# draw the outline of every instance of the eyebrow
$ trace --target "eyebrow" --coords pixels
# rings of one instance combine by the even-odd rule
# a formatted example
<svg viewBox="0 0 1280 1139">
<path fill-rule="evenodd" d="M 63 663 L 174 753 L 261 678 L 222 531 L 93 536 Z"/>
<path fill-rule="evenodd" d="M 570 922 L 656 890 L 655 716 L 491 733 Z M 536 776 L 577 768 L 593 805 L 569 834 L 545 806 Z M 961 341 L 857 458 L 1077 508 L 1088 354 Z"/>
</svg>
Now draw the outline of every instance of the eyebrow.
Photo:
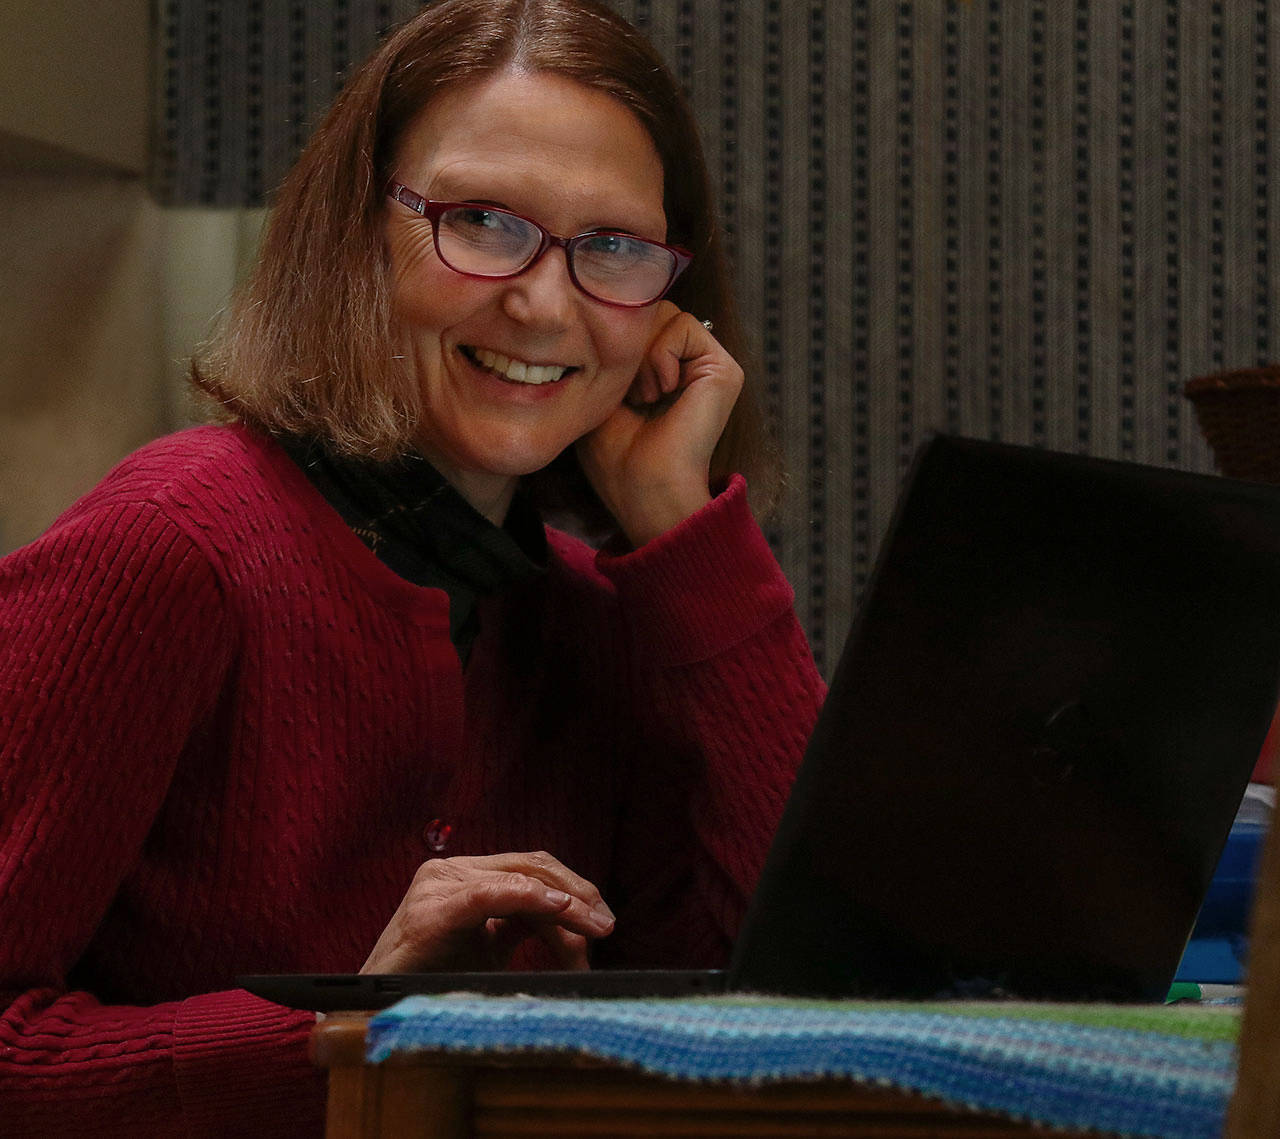
<svg viewBox="0 0 1280 1139">
<path fill-rule="evenodd" d="M 427 190 L 409 186 L 431 200 L 487 205 L 506 210 L 545 224 L 536 212 L 527 211 L 506 200 L 489 198 L 466 192 L 468 188 L 484 187 L 485 179 L 476 172 L 461 170 L 445 170 L 439 177 L 439 181 Z M 575 232 L 588 233 L 600 231 L 615 232 L 648 240 L 665 241 L 668 227 L 664 206 L 653 219 L 658 236 L 651 238 L 626 225 L 598 224 Z M 627 211 L 624 205 L 619 209 L 609 208 L 609 213 L 616 216 Z M 396 180 L 404 181 L 397 173 Z M 562 234 L 559 236 L 573 236 L 576 234 Z"/>
</svg>

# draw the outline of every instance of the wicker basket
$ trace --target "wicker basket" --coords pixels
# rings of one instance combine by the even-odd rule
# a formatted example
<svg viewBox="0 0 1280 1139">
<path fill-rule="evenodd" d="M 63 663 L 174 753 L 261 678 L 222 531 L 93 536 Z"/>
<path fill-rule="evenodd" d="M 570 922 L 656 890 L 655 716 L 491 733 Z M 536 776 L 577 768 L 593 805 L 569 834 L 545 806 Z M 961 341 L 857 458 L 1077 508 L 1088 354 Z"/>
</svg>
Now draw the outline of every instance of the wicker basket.
<svg viewBox="0 0 1280 1139">
<path fill-rule="evenodd" d="M 1217 468 L 1227 477 L 1280 484 L 1280 365 L 1270 365 L 1198 377 L 1185 383 L 1184 393 L 1193 404 L 1201 430 L 1212 448 Z"/>
</svg>

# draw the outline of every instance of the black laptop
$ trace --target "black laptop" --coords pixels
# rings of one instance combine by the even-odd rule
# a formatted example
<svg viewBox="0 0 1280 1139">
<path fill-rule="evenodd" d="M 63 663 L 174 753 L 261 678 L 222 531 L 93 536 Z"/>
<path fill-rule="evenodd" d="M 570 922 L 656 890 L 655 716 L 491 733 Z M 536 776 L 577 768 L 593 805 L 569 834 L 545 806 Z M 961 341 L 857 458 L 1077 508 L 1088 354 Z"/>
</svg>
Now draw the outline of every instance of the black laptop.
<svg viewBox="0 0 1280 1139">
<path fill-rule="evenodd" d="M 245 977 L 244 987 L 281 1003 L 318 1010 L 381 1007 L 411 993 L 454 991 L 599 996 L 679 995 L 731 991 L 808 996 L 944 997 L 1005 995 L 1052 999 L 1162 1000 L 1168 989 L 1261 746 L 1280 692 L 1280 487 L 942 435 L 923 445 L 913 464 L 727 970 Z"/>
</svg>

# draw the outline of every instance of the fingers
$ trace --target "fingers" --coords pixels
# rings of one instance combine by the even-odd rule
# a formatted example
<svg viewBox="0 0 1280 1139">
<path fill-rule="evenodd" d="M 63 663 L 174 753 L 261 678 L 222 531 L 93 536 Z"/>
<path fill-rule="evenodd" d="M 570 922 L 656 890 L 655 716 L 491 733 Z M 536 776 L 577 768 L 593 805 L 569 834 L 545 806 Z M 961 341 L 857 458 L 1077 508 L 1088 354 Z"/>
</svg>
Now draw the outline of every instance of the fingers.
<svg viewBox="0 0 1280 1139">
<path fill-rule="evenodd" d="M 611 933 L 615 919 L 594 885 L 545 852 L 437 859 L 424 863 L 361 971 L 388 972 L 424 969 L 501 967 L 521 940 L 536 935 L 548 945 L 564 968 L 586 968 L 588 941 Z"/>
<path fill-rule="evenodd" d="M 566 893 L 586 907 L 600 913 L 612 921 L 613 915 L 594 884 L 576 873 L 546 851 L 535 851 L 484 856 L 462 856 L 445 860 L 433 860 L 423 865 L 423 870 L 430 868 L 456 870 L 460 872 L 479 871 L 503 872 L 526 876 L 554 889 Z"/>
<path fill-rule="evenodd" d="M 557 925 L 535 922 L 523 918 L 489 919 L 488 926 L 493 948 L 491 958 L 493 968 L 502 968 L 521 943 L 530 937 L 536 937 L 548 947 L 557 968 L 568 970 L 585 970 L 590 967 L 588 952 L 590 942 L 587 938 Z"/>
<path fill-rule="evenodd" d="M 438 897 L 441 917 L 451 925 L 464 928 L 480 925 L 490 917 L 517 917 L 536 922 L 552 922 L 585 937 L 600 937 L 612 931 L 614 919 L 602 902 L 597 906 L 588 904 L 583 899 L 523 874 L 514 872 L 479 870 L 466 882 Z"/>
<path fill-rule="evenodd" d="M 542 925 L 536 931 L 537 935 L 550 949 L 560 969 L 585 971 L 590 968 L 588 952 L 590 943 L 587 939 L 560 926 Z"/>
<path fill-rule="evenodd" d="M 659 343 L 671 324 L 684 314 L 673 302 L 662 300 L 656 307 L 653 327 L 654 331 L 645 357 L 627 394 L 625 402 L 633 407 L 642 408 L 657 401 L 661 396 L 661 385 L 649 360 L 654 346 Z"/>
<path fill-rule="evenodd" d="M 741 368 L 702 322 L 668 302 L 662 302 L 664 308 L 657 321 L 657 330 L 628 395 L 628 401 L 634 406 L 652 405 L 702 378 L 715 377 L 730 381 L 737 389 L 742 383 Z"/>
<path fill-rule="evenodd" d="M 633 546 L 641 546 L 695 513 L 710 500 L 709 473 L 714 452 L 742 391 L 745 376 L 740 366 L 700 321 L 665 301 L 655 320 L 656 331 L 629 391 L 627 401 L 577 443 L 577 453 L 584 473 Z"/>
</svg>

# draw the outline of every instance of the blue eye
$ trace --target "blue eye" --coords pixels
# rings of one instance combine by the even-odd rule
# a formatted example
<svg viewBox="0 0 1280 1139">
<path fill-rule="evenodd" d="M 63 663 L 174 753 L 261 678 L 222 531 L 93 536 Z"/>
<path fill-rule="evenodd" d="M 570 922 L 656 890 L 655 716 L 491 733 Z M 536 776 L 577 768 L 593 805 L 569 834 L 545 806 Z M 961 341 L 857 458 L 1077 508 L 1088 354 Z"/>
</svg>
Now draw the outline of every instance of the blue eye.
<svg viewBox="0 0 1280 1139">
<path fill-rule="evenodd" d="M 451 221 L 465 225 L 471 225 L 483 228 L 498 228 L 501 224 L 501 218 L 491 210 L 473 209 L 458 210 L 456 216 L 451 217 Z"/>
<path fill-rule="evenodd" d="M 641 271 L 660 276 L 670 272 L 672 257 L 668 250 L 647 240 L 618 233 L 600 233 L 588 236 L 581 240 L 576 249 L 576 262 L 583 273 L 616 273 Z"/>
<path fill-rule="evenodd" d="M 438 237 L 445 257 L 469 261 L 462 268 L 470 271 L 469 257 L 478 256 L 485 260 L 476 263 L 477 271 L 490 272 L 493 265 L 508 262 L 517 264 L 540 242 L 540 234 L 532 224 L 506 211 L 477 205 L 462 205 L 443 211 L 438 224 Z"/>
<path fill-rule="evenodd" d="M 583 253 L 591 257 L 608 258 L 618 258 L 632 260 L 642 257 L 647 243 L 617 233 L 603 233 L 594 235 L 582 242 L 580 247 Z"/>
<path fill-rule="evenodd" d="M 620 235 L 612 234 L 602 234 L 594 237 L 584 244 L 588 252 L 597 255 L 617 255 L 625 252 L 628 244 Z"/>
<path fill-rule="evenodd" d="M 517 218 L 504 212 L 480 207 L 461 207 L 447 212 L 442 219 L 444 223 L 459 230 L 471 228 L 493 232 L 502 232 L 519 233 L 526 229 L 527 225 Z"/>
</svg>

